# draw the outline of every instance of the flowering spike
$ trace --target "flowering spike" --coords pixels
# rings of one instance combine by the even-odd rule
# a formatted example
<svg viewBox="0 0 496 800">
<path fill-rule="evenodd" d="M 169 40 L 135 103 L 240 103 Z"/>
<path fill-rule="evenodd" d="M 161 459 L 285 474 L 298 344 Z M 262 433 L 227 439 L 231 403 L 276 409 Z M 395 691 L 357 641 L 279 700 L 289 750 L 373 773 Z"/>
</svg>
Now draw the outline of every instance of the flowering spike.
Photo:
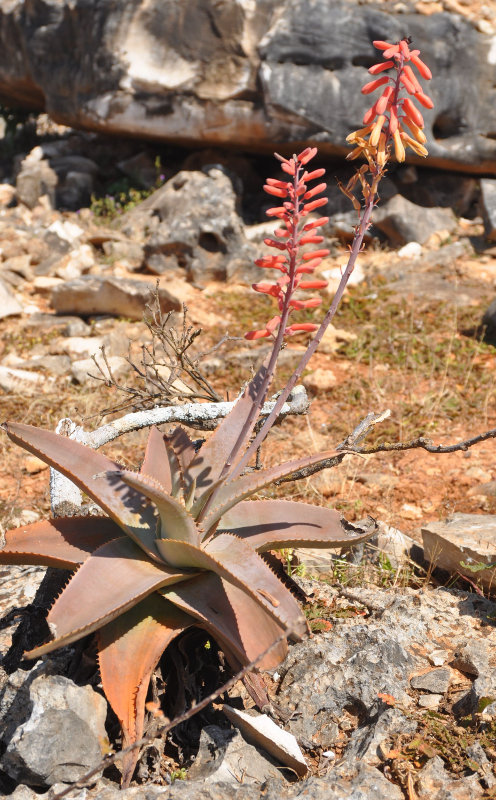
<svg viewBox="0 0 496 800">
<path fill-rule="evenodd" d="M 378 168 L 383 171 L 393 147 L 397 160 L 403 161 L 405 157 L 405 145 L 411 147 L 416 154 L 425 156 L 427 152 L 424 146 L 427 137 L 420 131 L 424 126 L 424 120 L 413 99 L 426 108 L 433 108 L 433 101 L 424 93 L 412 66 L 416 68 L 422 78 L 429 80 L 432 76 L 430 70 L 419 57 L 420 50 L 410 50 L 410 39 L 403 39 L 394 45 L 381 40 L 374 41 L 374 46 L 381 51 L 384 61 L 373 65 L 368 71 L 373 76 L 393 69 L 396 74 L 391 76 L 386 75 L 366 83 L 361 93 L 368 94 L 388 83 L 378 100 L 365 112 L 363 119 L 364 128 L 355 131 L 346 137 L 347 142 L 354 145 L 354 149 L 346 155 L 349 161 L 364 155 L 372 172 Z M 405 89 L 411 97 L 401 96 Z M 412 136 L 406 133 L 404 126 L 408 129 Z"/>
<path fill-rule="evenodd" d="M 308 183 L 325 175 L 325 169 L 319 168 L 308 172 L 302 168 L 318 153 L 316 147 L 307 147 L 300 154 L 288 159 L 278 156 L 283 171 L 292 178 L 288 181 L 268 178 L 264 186 L 266 192 L 275 196 L 288 199 L 280 206 L 268 209 L 267 215 L 280 220 L 280 226 L 274 230 L 274 237 L 264 238 L 265 245 L 283 251 L 285 255 L 267 255 L 254 262 L 263 269 L 273 269 L 280 273 L 278 280 L 273 283 L 265 282 L 255 283 L 251 286 L 255 291 L 275 298 L 280 313 L 276 315 L 262 328 L 247 332 L 244 338 L 251 340 L 272 337 L 274 341 L 274 352 L 278 351 L 285 335 L 292 335 L 298 331 L 313 330 L 317 327 L 305 322 L 305 327 L 287 326 L 288 318 L 293 310 L 313 308 L 321 303 L 320 298 L 296 299 L 292 296 L 297 289 L 322 289 L 328 284 L 322 280 L 300 281 L 300 274 L 312 272 L 330 252 L 326 248 L 303 253 L 299 250 L 306 244 L 322 244 L 324 236 L 316 235 L 313 231 L 328 221 L 328 217 L 321 217 L 303 225 L 301 220 L 315 209 L 327 203 L 327 197 L 313 198 L 325 190 L 327 184 L 321 183 L 308 189 Z"/>
</svg>

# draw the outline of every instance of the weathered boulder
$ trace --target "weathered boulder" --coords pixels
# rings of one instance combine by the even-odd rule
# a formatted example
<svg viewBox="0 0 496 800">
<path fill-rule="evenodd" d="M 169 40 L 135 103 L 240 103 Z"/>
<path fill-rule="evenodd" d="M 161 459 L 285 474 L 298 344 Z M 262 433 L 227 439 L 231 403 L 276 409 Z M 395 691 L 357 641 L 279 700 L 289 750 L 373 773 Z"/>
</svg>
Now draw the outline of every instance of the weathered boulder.
<svg viewBox="0 0 496 800">
<path fill-rule="evenodd" d="M 236 210 L 237 200 L 231 181 L 221 169 L 212 168 L 206 173 L 181 171 L 137 207 L 135 214 L 131 211 L 123 223 L 123 231 L 135 228 L 137 215 L 141 218 L 145 230 L 150 230 L 149 217 L 158 217 L 159 222 L 147 240 L 144 253 L 144 261 L 149 270 L 157 275 L 177 270 L 185 274 L 189 280 L 200 284 L 210 281 L 243 276 L 246 266 L 254 275 L 256 268 L 251 265 L 257 251 L 245 239 L 243 224 Z"/>
<path fill-rule="evenodd" d="M 7 716 L 10 721 L 3 733 L 7 748 L 1 762 L 2 768 L 12 777 L 25 784 L 37 786 L 48 786 L 60 781 L 69 782 L 76 780 L 82 772 L 98 764 L 109 745 L 105 729 L 107 702 L 89 686 L 79 687 L 66 677 L 42 674 L 23 685 L 17 694 Z"/>
<path fill-rule="evenodd" d="M 476 172 L 493 172 L 496 153 L 494 86 L 495 49 L 493 35 L 481 32 L 464 17 L 451 13 L 422 14 L 388 7 L 342 0 L 330 4 L 327 0 L 204 0 L 125 0 L 117 4 L 109 0 L 46 0 L 42 3 L 3 3 L 0 12 L 0 91 L 5 99 L 47 110 L 56 120 L 76 127 L 185 143 L 213 143 L 261 149 L 283 141 L 292 147 L 312 139 L 328 152 L 343 153 L 345 135 L 359 126 L 367 103 L 360 93 L 369 66 L 378 59 L 370 40 L 377 38 L 396 41 L 408 32 L 429 63 L 435 77 L 429 89 L 436 107 L 425 112 L 430 164 Z M 78 168 L 70 171 L 81 180 L 92 172 Z"/>
</svg>

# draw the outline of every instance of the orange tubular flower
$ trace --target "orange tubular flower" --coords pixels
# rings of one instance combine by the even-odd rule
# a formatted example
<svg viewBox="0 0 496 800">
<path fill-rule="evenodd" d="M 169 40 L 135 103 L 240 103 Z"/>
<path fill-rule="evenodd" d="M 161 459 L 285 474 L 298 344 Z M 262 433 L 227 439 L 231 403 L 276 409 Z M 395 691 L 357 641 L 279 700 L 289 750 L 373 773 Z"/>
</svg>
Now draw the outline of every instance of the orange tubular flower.
<svg viewBox="0 0 496 800">
<path fill-rule="evenodd" d="M 364 155 L 370 163 L 384 168 L 393 146 L 397 161 L 405 161 L 405 147 L 409 147 L 418 155 L 424 157 L 428 154 L 425 147 L 426 137 L 422 131 L 424 120 L 413 99 L 429 110 L 434 106 L 432 99 L 423 92 L 421 85 L 412 67 L 416 68 L 422 79 L 430 80 L 433 73 L 419 57 L 420 50 L 410 50 L 410 39 L 402 39 L 399 43 L 393 44 L 380 40 L 373 41 L 374 46 L 381 51 L 385 61 L 375 64 L 368 69 L 372 76 L 394 69 L 393 75 L 384 75 L 369 82 L 362 88 L 362 94 L 369 94 L 381 87 L 385 87 L 381 95 L 365 113 L 363 119 L 364 128 L 355 131 L 347 137 L 347 142 L 354 145 L 354 149 L 347 155 L 348 160 Z M 400 93 L 406 91 L 410 96 L 402 97 Z"/>
<path fill-rule="evenodd" d="M 277 301 L 280 313 L 272 318 L 263 328 L 246 333 L 245 338 L 252 340 L 270 337 L 274 338 L 293 335 L 297 333 L 314 331 L 319 327 L 311 323 L 301 323 L 287 324 L 289 316 L 294 310 L 313 308 L 321 304 L 321 299 L 315 297 L 305 300 L 293 297 L 296 290 L 320 289 L 327 287 L 327 280 L 302 280 L 302 276 L 313 273 L 315 269 L 329 253 L 329 249 L 319 248 L 302 253 L 300 249 L 306 245 L 321 245 L 325 238 L 317 233 L 317 229 L 328 221 L 328 217 L 322 217 L 303 224 L 303 220 L 314 210 L 326 204 L 328 198 L 318 197 L 326 188 L 326 183 L 319 183 L 313 187 L 308 187 L 309 182 L 320 179 L 326 172 L 321 168 L 307 172 L 302 169 L 317 154 L 317 149 L 309 147 L 288 160 L 276 154 L 284 172 L 292 178 L 288 182 L 271 178 L 267 179 L 264 189 L 269 195 L 279 197 L 283 201 L 282 206 L 271 208 L 266 212 L 268 216 L 277 218 L 280 222 L 272 237 L 267 237 L 263 243 L 282 252 L 278 255 L 268 255 L 256 260 L 255 264 L 264 269 L 273 269 L 282 274 L 275 283 L 258 282 L 251 287 L 256 291 L 274 297 Z"/>
</svg>

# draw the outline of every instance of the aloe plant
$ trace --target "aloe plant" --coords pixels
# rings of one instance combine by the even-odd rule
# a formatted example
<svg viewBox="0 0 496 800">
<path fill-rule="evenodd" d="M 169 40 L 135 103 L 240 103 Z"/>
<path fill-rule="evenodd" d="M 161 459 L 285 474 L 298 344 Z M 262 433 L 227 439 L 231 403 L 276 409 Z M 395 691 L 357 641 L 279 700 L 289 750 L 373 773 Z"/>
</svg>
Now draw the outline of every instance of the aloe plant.
<svg viewBox="0 0 496 800">
<path fill-rule="evenodd" d="M 300 546 L 329 547 L 349 545 L 366 537 L 344 527 L 338 512 L 293 501 L 249 499 L 267 484 L 337 453 L 328 451 L 234 478 L 221 474 L 239 431 L 244 429 L 244 447 L 248 444 L 253 425 L 245 426 L 263 377 L 263 368 L 247 387 L 237 404 L 198 453 L 185 430 L 179 427 L 167 436 L 152 427 L 140 472 L 127 471 L 105 456 L 68 438 L 28 425 L 7 422 L 3 427 L 10 439 L 67 476 L 109 516 L 59 518 L 38 522 L 7 532 L 0 562 L 46 565 L 76 571 L 46 617 L 53 639 L 25 655 L 35 658 L 97 631 L 100 670 L 104 692 L 120 722 L 125 746 L 137 740 L 143 733 L 146 694 L 152 672 L 169 643 L 190 625 L 202 627 L 216 640 L 234 670 L 249 663 L 285 633 L 301 638 L 307 631 L 306 621 L 295 599 L 260 556 L 270 549 Z M 275 667 L 284 657 L 288 646 L 283 639 L 260 663 L 261 668 Z M 128 786 L 137 760 L 137 752 L 127 755 L 123 767 L 123 784 Z"/>
<path fill-rule="evenodd" d="M 332 450 L 257 471 L 246 471 L 252 454 L 275 419 L 272 414 L 253 441 L 252 435 L 268 391 L 284 337 L 318 328 L 310 323 L 288 324 L 292 311 L 316 306 L 321 299 L 298 300 L 295 291 L 322 288 L 324 280 L 303 280 L 329 251 L 320 249 L 302 253 L 303 246 L 323 242 L 316 230 L 327 218 L 308 221 L 308 214 L 328 201 L 316 198 L 326 184 L 308 190 L 307 182 L 320 178 L 325 170 L 302 171 L 317 149 L 309 148 L 290 159 L 281 159 L 283 171 L 292 177 L 289 182 L 268 180 L 267 193 L 283 199 L 283 205 L 268 211 L 282 225 L 266 243 L 280 252 L 257 261 L 260 267 L 276 270 L 281 276 L 276 284 L 255 284 L 255 290 L 274 296 L 281 312 L 260 331 L 249 332 L 247 339 L 273 338 L 273 350 L 232 410 L 198 452 L 185 430 L 179 427 L 167 436 L 152 427 L 140 472 L 123 469 L 113 460 L 71 439 L 31 426 L 9 421 L 3 427 L 10 439 L 70 479 L 102 509 L 103 516 L 56 518 L 8 531 L 0 563 L 40 564 L 75 571 L 47 615 L 52 640 L 25 654 L 31 659 L 96 632 L 103 689 L 122 726 L 124 747 L 137 741 L 143 734 L 146 696 L 151 675 L 169 642 L 190 626 L 202 627 L 216 640 L 233 670 L 248 665 L 271 647 L 258 664 L 261 669 L 278 665 L 287 653 L 287 637 L 302 637 L 307 631 L 306 619 L 293 596 L 261 557 L 268 550 L 306 546 L 328 548 L 354 544 L 368 537 L 346 526 L 337 511 L 279 499 L 252 499 L 262 488 L 301 469 L 344 452 Z M 123 786 L 129 785 L 138 756 L 136 748 L 123 759 Z M 288 387 L 276 403 L 279 411 Z"/>
</svg>

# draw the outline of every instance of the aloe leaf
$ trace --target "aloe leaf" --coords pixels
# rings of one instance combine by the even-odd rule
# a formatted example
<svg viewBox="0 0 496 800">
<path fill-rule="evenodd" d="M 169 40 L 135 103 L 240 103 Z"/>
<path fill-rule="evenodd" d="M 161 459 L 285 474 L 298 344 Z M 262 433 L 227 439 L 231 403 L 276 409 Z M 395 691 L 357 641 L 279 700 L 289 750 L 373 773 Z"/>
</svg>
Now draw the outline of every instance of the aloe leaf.
<svg viewBox="0 0 496 800">
<path fill-rule="evenodd" d="M 219 478 L 233 449 L 237 444 L 239 454 L 242 454 L 252 432 L 256 419 L 252 425 L 247 425 L 247 421 L 253 407 L 253 403 L 258 394 L 265 375 L 266 368 L 264 364 L 247 386 L 231 411 L 219 425 L 188 466 L 185 476 L 189 483 L 196 479 L 196 498 L 200 497 L 207 490 L 211 489 Z"/>
<path fill-rule="evenodd" d="M 168 493 L 172 493 L 172 481 L 171 470 L 163 435 L 155 426 L 150 429 L 144 459 L 140 471 L 140 473 L 162 484 Z"/>
<path fill-rule="evenodd" d="M 222 516 L 217 533 L 230 532 L 241 538 L 259 553 L 274 549 L 297 547 L 328 548 L 352 545 L 370 538 L 372 533 L 363 534 L 346 529 L 341 515 L 333 510 L 298 502 L 268 499 L 243 501 L 234 506 Z"/>
<path fill-rule="evenodd" d="M 183 467 L 178 455 L 175 451 L 173 445 L 174 438 L 164 434 L 164 443 L 170 468 L 171 480 L 171 494 L 175 497 L 179 495 L 186 487 L 186 482 L 184 476 Z"/>
<path fill-rule="evenodd" d="M 280 637 L 285 630 L 277 623 L 250 597 L 240 588 L 210 572 L 196 577 L 189 581 L 159 590 L 161 594 L 187 613 L 196 618 L 223 649 L 231 665 L 236 669 L 250 663 Z M 270 669 L 276 666 L 285 658 L 287 651 L 287 642 L 283 640 L 271 650 L 258 665 L 261 669 Z"/>
<path fill-rule="evenodd" d="M 260 605 L 280 625 L 299 635 L 307 631 L 305 620 L 296 601 L 256 552 L 241 540 L 228 534 L 222 534 L 213 539 L 202 549 L 183 542 L 176 542 L 172 540 L 157 540 L 157 548 L 169 565 L 193 569 L 205 569 L 213 572 L 237 586 Z"/>
<path fill-rule="evenodd" d="M 47 621 L 55 639 L 25 654 L 29 658 L 37 657 L 77 640 L 105 625 L 138 603 L 160 587 L 190 578 L 191 574 L 161 566 L 145 557 L 141 549 L 126 537 L 120 537 L 98 548 L 87 559 L 73 576 L 49 612 Z"/>
<path fill-rule="evenodd" d="M 181 503 L 165 491 L 164 487 L 149 477 L 142 474 L 121 469 L 116 475 L 129 486 L 138 491 L 152 501 L 159 513 L 160 521 L 160 537 L 189 542 L 193 544 L 199 544 L 199 533 L 192 518 Z M 110 480 L 116 473 L 109 473 Z"/>
<path fill-rule="evenodd" d="M 107 517 L 71 517 L 42 521 L 8 531 L 5 535 L 5 546 L 0 552 L 0 563 L 17 564 L 31 564 L 49 566 L 65 569 L 72 569 L 83 563 L 95 549 L 121 535 L 121 530 L 114 521 Z"/>
<path fill-rule="evenodd" d="M 173 639 L 189 626 L 195 624 L 195 620 L 159 595 L 154 593 L 123 614 L 100 629 L 98 635 L 100 672 L 104 692 L 120 723 L 123 733 L 122 747 L 125 748 L 143 736 L 146 697 L 151 676 L 163 652 Z M 124 756 L 122 762 L 122 788 L 126 788 L 130 782 L 140 753 L 137 748 Z"/>
<path fill-rule="evenodd" d="M 179 462 L 183 475 L 186 476 L 187 471 L 192 461 L 196 455 L 195 445 L 186 431 L 181 427 L 177 427 L 166 437 L 168 443 L 172 448 Z"/>
<path fill-rule="evenodd" d="M 37 456 L 70 479 L 91 498 L 152 558 L 158 560 L 154 545 L 155 520 L 153 508 L 145 502 L 142 495 L 118 480 L 112 485 L 103 477 L 93 477 L 104 472 L 119 470 L 119 465 L 102 454 L 67 437 L 29 425 L 9 422 L 2 426 L 12 441 Z"/>
<path fill-rule="evenodd" d="M 267 485 L 282 478 L 290 475 L 298 470 L 330 458 L 343 455 L 342 451 L 331 450 L 316 454 L 291 461 L 263 470 L 251 472 L 239 478 L 224 484 L 215 493 L 215 505 L 206 515 L 201 525 L 207 533 L 229 509 L 255 493 Z"/>
</svg>

